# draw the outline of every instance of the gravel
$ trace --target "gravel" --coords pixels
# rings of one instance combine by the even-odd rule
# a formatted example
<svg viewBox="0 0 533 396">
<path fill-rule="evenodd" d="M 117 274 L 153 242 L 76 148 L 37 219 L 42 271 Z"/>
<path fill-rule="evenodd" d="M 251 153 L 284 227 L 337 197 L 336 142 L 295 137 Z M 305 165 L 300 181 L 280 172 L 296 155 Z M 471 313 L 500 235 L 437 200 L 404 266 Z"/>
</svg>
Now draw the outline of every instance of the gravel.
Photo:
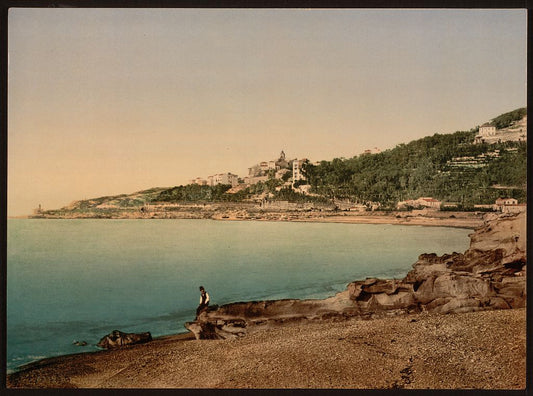
<svg viewBox="0 0 533 396">
<path fill-rule="evenodd" d="M 251 328 L 246 336 L 232 340 L 191 340 L 189 336 L 172 336 L 159 339 L 147 344 L 127 347 L 119 350 L 74 355 L 44 360 L 8 377 L 8 387 L 36 388 L 45 387 L 60 388 L 71 387 L 94 388 L 357 388 L 372 389 L 381 388 L 436 389 L 524 389 L 526 384 L 526 309 L 515 309 L 443 315 L 426 313 L 364 320 L 360 319 L 288 322 L 281 325 L 264 325 Z"/>
</svg>

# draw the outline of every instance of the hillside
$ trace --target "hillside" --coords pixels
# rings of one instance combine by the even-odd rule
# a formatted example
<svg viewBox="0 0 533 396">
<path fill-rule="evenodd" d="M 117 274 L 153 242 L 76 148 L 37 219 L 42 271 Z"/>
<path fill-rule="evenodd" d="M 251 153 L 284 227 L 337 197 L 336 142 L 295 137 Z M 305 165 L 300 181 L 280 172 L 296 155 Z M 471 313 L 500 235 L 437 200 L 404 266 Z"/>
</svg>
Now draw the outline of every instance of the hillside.
<svg viewBox="0 0 533 396">
<path fill-rule="evenodd" d="M 83 212 L 88 210 L 106 212 L 119 211 L 131 208 L 138 208 L 153 201 L 163 191 L 165 191 L 169 188 L 161 187 L 157 187 L 128 194 L 122 194 L 114 196 L 106 196 L 84 200 L 75 201 L 63 208 L 53 211 L 46 211 L 59 213 L 72 212 Z"/>
<path fill-rule="evenodd" d="M 311 191 L 324 196 L 349 198 L 358 201 L 375 201 L 390 206 L 399 201 L 425 196 L 430 196 L 445 202 L 455 202 L 467 207 L 476 204 L 493 203 L 495 199 L 503 195 L 515 198 L 524 203 L 526 199 L 527 160 L 527 143 L 513 141 L 491 144 L 473 144 L 477 128 L 467 132 L 461 131 L 446 135 L 437 134 L 404 144 L 378 154 L 363 155 L 347 159 L 335 159 L 331 161 L 323 161 L 317 166 L 308 164 L 304 171 L 312 187 Z"/>
<path fill-rule="evenodd" d="M 514 124 L 525 118 L 527 115 L 527 108 L 521 108 L 513 111 L 502 114 L 492 120 L 491 120 L 490 124 L 495 126 L 499 130 L 505 129 L 510 127 Z"/>
<path fill-rule="evenodd" d="M 489 204 L 503 196 L 515 198 L 523 203 L 526 199 L 527 159 L 527 143 L 523 140 L 476 144 L 475 139 L 479 126 L 468 131 L 459 131 L 448 134 L 436 134 L 406 143 L 377 154 L 362 154 L 348 159 L 339 158 L 314 164 L 306 162 L 301 169 L 308 182 L 299 181 L 296 185 L 309 184 L 309 194 L 303 194 L 283 185 L 289 178 L 279 179 L 271 178 L 263 182 L 240 188 L 235 194 L 230 185 L 202 186 L 193 184 L 168 188 L 154 188 L 133 193 L 77 201 L 62 209 L 48 212 L 55 214 L 90 212 L 97 217 L 101 213 L 107 215 L 120 211 L 137 210 L 148 204 L 204 203 L 241 203 L 260 200 L 266 197 L 271 201 L 286 201 L 300 203 L 314 203 L 324 205 L 340 199 L 363 203 L 368 202 L 379 203 L 382 208 L 393 208 L 397 202 L 422 196 L 431 196 L 441 201 L 457 203 L 460 208 L 468 210 L 476 204 Z M 496 126 L 499 134 L 518 133 L 525 137 L 527 113 L 524 107 L 491 119 L 490 123 Z"/>
</svg>

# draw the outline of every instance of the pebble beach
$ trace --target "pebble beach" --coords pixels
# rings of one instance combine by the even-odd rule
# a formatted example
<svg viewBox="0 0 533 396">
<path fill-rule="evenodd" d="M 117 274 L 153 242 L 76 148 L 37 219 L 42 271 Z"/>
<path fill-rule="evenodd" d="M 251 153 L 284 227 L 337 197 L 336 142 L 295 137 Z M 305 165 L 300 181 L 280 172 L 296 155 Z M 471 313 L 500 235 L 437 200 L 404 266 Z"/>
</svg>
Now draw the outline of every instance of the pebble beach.
<svg viewBox="0 0 533 396">
<path fill-rule="evenodd" d="M 147 344 L 135 345 L 116 350 L 79 354 L 48 359 L 28 365 L 20 371 L 8 376 L 8 387 L 15 388 L 266 388 L 439 389 L 524 389 L 526 384 L 526 309 L 511 309 L 446 315 L 425 313 L 366 319 L 358 318 L 292 322 L 259 326 L 242 338 L 223 340 L 197 340 L 186 334 L 159 338 Z"/>
</svg>

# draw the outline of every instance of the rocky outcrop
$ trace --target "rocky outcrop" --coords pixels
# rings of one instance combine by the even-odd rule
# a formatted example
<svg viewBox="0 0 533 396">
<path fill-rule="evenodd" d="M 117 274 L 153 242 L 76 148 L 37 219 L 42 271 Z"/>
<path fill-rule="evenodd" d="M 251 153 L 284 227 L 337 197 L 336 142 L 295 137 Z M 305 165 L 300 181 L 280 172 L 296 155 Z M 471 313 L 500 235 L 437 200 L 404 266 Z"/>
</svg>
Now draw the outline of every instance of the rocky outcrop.
<svg viewBox="0 0 533 396">
<path fill-rule="evenodd" d="M 423 309 L 444 313 L 473 311 L 485 309 L 515 308 L 524 307 L 526 300 L 526 213 L 515 215 L 488 216 L 485 224 L 470 235 L 471 239 L 470 248 L 464 253 L 456 253 L 440 256 L 423 254 L 402 282 L 412 285 L 414 297 Z"/>
<path fill-rule="evenodd" d="M 241 319 L 215 320 L 206 320 L 204 312 L 199 317 L 195 322 L 186 322 L 185 327 L 193 333 L 196 339 L 224 339 L 241 337 L 245 335 L 247 323 Z"/>
<path fill-rule="evenodd" d="M 238 337 L 244 335 L 249 327 L 269 323 L 282 323 L 288 320 L 308 320 L 414 312 L 427 311 L 442 313 L 455 313 L 494 309 L 524 308 L 526 300 L 526 213 L 487 216 L 483 225 L 470 235 L 471 241 L 469 249 L 463 253 L 454 253 L 441 256 L 434 254 L 422 254 L 403 280 L 387 280 L 372 278 L 350 283 L 346 290 L 330 298 L 322 300 L 282 300 L 234 303 L 221 306 L 216 309 L 200 314 L 196 321 L 187 323 L 186 327 L 199 339 L 213 339 Z"/>
<path fill-rule="evenodd" d="M 107 349 L 112 349 L 128 345 L 144 343 L 147 342 L 152 341 L 151 332 L 137 333 L 126 333 L 116 330 L 114 330 L 109 334 L 100 339 L 96 346 Z"/>
<path fill-rule="evenodd" d="M 271 324 L 281 324 L 287 321 L 302 320 L 316 320 L 337 317 L 346 317 L 356 315 L 353 304 L 349 298 L 348 291 L 344 291 L 331 298 L 320 300 L 306 300 L 290 299 L 242 302 L 223 305 L 214 310 L 202 312 L 194 322 L 186 322 L 185 327 L 195 335 L 196 339 L 219 339 L 234 338 L 244 336 L 249 328 L 260 325 Z"/>
</svg>

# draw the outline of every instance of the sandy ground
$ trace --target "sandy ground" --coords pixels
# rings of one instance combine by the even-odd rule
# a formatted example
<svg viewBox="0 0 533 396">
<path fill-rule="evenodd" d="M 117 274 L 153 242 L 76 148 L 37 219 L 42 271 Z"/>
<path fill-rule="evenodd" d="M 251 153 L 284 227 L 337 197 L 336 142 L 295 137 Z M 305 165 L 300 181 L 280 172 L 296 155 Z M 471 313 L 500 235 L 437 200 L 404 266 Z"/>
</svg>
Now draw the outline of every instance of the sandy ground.
<svg viewBox="0 0 533 396">
<path fill-rule="evenodd" d="M 174 336 L 158 339 L 148 344 L 126 347 L 120 350 L 75 355 L 45 360 L 33 365 L 31 369 L 12 375 L 8 378 L 8 387 L 155 388 L 418 388 L 445 389 L 465 388 L 492 389 L 524 389 L 526 382 L 526 309 L 518 309 L 444 315 L 426 313 L 364 320 L 356 318 L 341 321 L 293 322 L 266 328 L 258 327 L 244 337 L 233 340 L 192 340 L 186 336 Z"/>
<path fill-rule="evenodd" d="M 292 220 L 292 221 L 323 222 L 357 224 L 385 224 L 408 225 L 430 226 L 445 227 L 470 228 L 477 228 L 483 224 L 483 220 L 479 218 L 467 217 L 469 218 L 456 218 L 434 217 L 415 217 L 399 218 L 392 216 L 330 216 L 322 218 L 317 218 Z"/>
</svg>

